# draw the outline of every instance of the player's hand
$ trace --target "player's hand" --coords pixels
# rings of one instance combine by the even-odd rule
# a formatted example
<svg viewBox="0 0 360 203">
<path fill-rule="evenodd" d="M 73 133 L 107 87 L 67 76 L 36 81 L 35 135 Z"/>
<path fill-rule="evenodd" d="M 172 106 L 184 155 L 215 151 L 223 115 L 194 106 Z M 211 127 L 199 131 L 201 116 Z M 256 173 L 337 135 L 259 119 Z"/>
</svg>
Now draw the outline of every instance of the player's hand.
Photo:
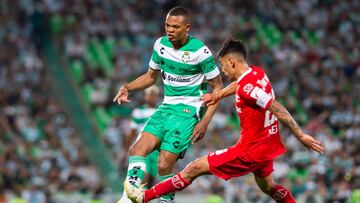
<svg viewBox="0 0 360 203">
<path fill-rule="evenodd" d="M 130 102 L 130 100 L 128 98 L 128 90 L 126 86 L 122 86 L 119 90 L 115 97 L 114 96 L 113 102 L 117 102 L 119 104 L 126 102 Z"/>
<path fill-rule="evenodd" d="M 300 140 L 304 146 L 308 148 L 310 150 L 312 150 L 322 154 L 324 153 L 324 148 L 321 143 L 321 142 L 317 140 L 311 136 L 306 134 L 304 134 L 300 139 Z"/>
<path fill-rule="evenodd" d="M 206 106 L 209 106 L 215 104 L 220 98 L 217 94 L 213 93 L 207 93 L 209 94 L 205 94 L 201 96 L 201 99 Z"/>
<path fill-rule="evenodd" d="M 201 120 L 195 127 L 192 135 L 190 139 L 192 144 L 194 144 L 195 143 L 203 138 L 207 129 L 208 123 L 203 120 Z"/>
</svg>

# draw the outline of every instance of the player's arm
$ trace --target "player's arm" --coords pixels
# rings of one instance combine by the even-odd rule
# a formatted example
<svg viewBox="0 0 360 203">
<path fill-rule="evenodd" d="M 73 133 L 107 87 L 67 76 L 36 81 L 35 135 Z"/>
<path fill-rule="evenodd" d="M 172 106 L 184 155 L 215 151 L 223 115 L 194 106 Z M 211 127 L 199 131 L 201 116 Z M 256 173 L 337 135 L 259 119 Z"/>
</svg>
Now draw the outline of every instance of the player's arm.
<svg viewBox="0 0 360 203">
<path fill-rule="evenodd" d="M 211 94 L 206 94 L 202 95 L 202 98 L 201 98 L 206 105 L 208 106 L 212 105 L 216 103 L 223 98 L 227 97 L 231 95 L 235 94 L 237 86 L 237 82 L 235 81 L 231 83 L 224 88 L 217 92 L 209 93 Z"/>
<path fill-rule="evenodd" d="M 204 135 L 208 125 L 215 112 L 218 105 L 218 102 L 215 102 L 214 105 L 209 106 L 206 111 L 201 121 L 195 126 L 192 137 L 190 138 L 192 142 L 193 143 L 194 143 L 202 138 Z M 210 80 L 208 80 L 208 82 L 213 89 L 214 94 L 215 93 L 220 91 L 223 86 L 221 75 L 219 75 L 214 78 Z"/>
<path fill-rule="evenodd" d="M 129 92 L 141 89 L 145 89 L 145 88 L 149 87 L 155 83 L 159 75 L 159 73 L 160 71 L 149 68 L 147 72 L 147 73 L 144 74 L 140 76 L 131 82 L 121 86 L 113 100 L 113 102 L 118 102 L 118 104 L 121 104 L 123 102 L 130 102 L 130 100 L 128 100 L 128 94 Z"/>
<path fill-rule="evenodd" d="M 271 112 L 288 128 L 289 128 L 292 133 L 303 145 L 309 149 L 311 149 L 320 153 L 323 153 L 324 151 L 322 144 L 311 136 L 304 133 L 303 131 L 285 107 L 274 99 L 271 103 L 268 109 Z"/>
</svg>

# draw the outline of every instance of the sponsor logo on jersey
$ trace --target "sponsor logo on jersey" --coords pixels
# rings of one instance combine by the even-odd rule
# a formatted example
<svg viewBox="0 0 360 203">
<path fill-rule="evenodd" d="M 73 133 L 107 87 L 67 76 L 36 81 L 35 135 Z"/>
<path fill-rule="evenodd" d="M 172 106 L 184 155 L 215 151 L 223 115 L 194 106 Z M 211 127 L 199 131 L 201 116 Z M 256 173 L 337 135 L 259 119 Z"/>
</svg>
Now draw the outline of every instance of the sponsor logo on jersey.
<svg viewBox="0 0 360 203">
<path fill-rule="evenodd" d="M 189 62 L 190 58 L 190 56 L 189 52 L 185 51 L 182 56 L 182 61 L 185 63 Z"/>
<path fill-rule="evenodd" d="M 181 83 L 190 82 L 190 78 L 177 77 L 173 77 L 169 75 L 168 75 L 166 79 L 169 81 L 180 82 Z"/>
<path fill-rule="evenodd" d="M 163 80 L 166 80 L 166 76 L 167 76 L 165 72 L 166 71 L 161 71 L 161 75 Z"/>
<path fill-rule="evenodd" d="M 250 84 L 246 84 L 243 89 L 246 94 L 247 92 L 247 94 L 253 89 L 253 85 L 249 83 Z"/>
</svg>

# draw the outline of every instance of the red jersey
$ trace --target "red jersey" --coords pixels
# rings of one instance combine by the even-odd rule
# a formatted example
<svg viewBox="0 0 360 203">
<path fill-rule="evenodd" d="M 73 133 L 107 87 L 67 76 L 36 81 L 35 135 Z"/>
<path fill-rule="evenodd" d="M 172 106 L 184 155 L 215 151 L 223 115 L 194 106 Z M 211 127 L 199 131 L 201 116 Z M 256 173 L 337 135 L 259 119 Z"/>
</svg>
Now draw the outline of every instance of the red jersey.
<svg viewBox="0 0 360 203">
<path fill-rule="evenodd" d="M 271 112 L 267 110 L 275 96 L 272 87 L 268 78 L 264 71 L 260 68 L 255 66 L 250 66 L 248 70 L 240 76 L 240 77 L 237 81 L 238 86 L 236 92 L 235 106 L 240 119 L 241 133 L 240 137 L 236 145 L 234 146 L 242 159 L 251 161 L 260 162 L 272 159 L 284 153 L 286 150 L 281 141 L 280 137 L 278 120 Z"/>
</svg>

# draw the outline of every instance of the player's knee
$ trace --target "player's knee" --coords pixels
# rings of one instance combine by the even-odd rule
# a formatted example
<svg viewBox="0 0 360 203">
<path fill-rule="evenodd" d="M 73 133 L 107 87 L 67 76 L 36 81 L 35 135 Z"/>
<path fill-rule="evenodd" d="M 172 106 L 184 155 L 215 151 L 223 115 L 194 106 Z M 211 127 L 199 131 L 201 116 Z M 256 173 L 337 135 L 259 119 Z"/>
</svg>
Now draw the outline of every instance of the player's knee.
<svg viewBox="0 0 360 203">
<path fill-rule="evenodd" d="M 169 163 L 169 162 L 164 159 L 160 159 L 159 157 L 158 164 L 158 170 L 159 174 L 165 174 L 172 171 L 172 167 Z"/>
<path fill-rule="evenodd" d="M 137 151 L 138 151 L 136 146 L 134 145 L 132 145 L 129 149 L 129 156 L 136 156 L 137 155 Z"/>
<path fill-rule="evenodd" d="M 129 156 L 146 156 L 147 154 L 146 150 L 143 148 L 139 147 L 139 145 L 135 144 L 133 145 L 129 148 Z"/>
<path fill-rule="evenodd" d="M 183 172 L 182 172 L 185 177 L 183 178 L 189 179 L 187 178 L 191 179 L 194 179 L 200 175 L 203 171 L 203 167 L 201 163 L 202 162 L 194 161 L 192 162 L 188 165 L 189 166 L 185 168 Z"/>
</svg>

